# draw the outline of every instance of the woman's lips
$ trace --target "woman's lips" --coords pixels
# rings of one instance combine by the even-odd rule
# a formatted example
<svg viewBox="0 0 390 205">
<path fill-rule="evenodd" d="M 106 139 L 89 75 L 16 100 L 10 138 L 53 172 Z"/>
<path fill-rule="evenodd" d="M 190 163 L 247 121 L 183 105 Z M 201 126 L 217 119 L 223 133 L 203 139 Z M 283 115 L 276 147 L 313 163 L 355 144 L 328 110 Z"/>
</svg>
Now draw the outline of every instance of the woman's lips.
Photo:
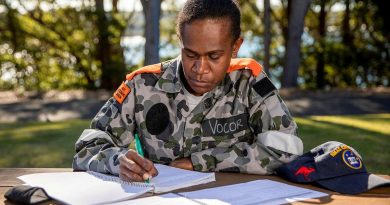
<svg viewBox="0 0 390 205">
<path fill-rule="evenodd" d="M 190 78 L 191 84 L 197 87 L 209 87 L 209 82 L 204 81 L 200 81 Z"/>
</svg>

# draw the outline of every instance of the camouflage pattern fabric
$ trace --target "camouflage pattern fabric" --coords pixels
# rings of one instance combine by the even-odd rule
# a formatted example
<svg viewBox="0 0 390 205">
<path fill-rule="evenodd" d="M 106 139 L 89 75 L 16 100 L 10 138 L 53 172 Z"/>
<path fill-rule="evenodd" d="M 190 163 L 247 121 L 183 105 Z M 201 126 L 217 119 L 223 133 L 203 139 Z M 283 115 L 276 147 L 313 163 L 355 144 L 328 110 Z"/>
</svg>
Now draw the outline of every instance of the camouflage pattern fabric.
<svg viewBox="0 0 390 205">
<path fill-rule="evenodd" d="M 135 132 L 139 134 L 144 149 L 145 157 L 156 163 L 167 164 L 177 158 L 190 157 L 196 171 L 214 171 L 237 172 L 257 174 L 270 174 L 281 164 L 292 160 L 302 153 L 303 149 L 302 142 L 297 135 L 297 125 L 293 120 L 286 106 L 275 89 L 264 72 L 256 76 L 246 66 L 226 74 L 224 80 L 213 90 L 205 94 L 201 102 L 190 112 L 186 103 L 182 85 L 179 76 L 182 68 L 180 57 L 161 64 L 161 73 L 142 73 L 125 82 L 131 91 L 121 104 L 114 98 L 109 99 L 93 119 L 91 125 L 91 129 L 86 129 L 77 141 L 75 147 L 77 153 L 74 157 L 73 166 L 74 170 L 90 170 L 118 175 L 119 169 L 119 157 L 127 152 L 129 144 L 133 141 Z M 258 82 L 267 80 L 264 87 Z"/>
</svg>

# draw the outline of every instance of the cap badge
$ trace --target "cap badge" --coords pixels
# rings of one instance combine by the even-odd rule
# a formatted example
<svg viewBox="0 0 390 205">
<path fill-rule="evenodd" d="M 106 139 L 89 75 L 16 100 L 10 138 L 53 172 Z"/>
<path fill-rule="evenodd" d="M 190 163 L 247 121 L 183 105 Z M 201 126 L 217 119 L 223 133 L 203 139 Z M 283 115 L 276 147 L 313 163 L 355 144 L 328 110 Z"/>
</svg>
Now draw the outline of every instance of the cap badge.
<svg viewBox="0 0 390 205">
<path fill-rule="evenodd" d="M 362 163 L 361 159 L 357 156 L 356 157 L 355 153 L 350 150 L 345 150 L 343 153 L 342 157 L 344 162 L 351 168 L 354 169 L 360 169 L 362 167 Z"/>
</svg>

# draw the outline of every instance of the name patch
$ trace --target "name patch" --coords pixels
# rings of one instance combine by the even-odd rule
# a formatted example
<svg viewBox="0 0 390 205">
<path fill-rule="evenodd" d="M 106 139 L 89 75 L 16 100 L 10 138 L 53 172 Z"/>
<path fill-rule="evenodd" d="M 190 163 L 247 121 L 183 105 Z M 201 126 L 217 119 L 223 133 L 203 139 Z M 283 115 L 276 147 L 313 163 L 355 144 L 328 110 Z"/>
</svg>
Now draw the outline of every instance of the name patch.
<svg viewBox="0 0 390 205">
<path fill-rule="evenodd" d="M 330 154 L 332 157 L 335 157 L 337 154 L 343 150 L 346 150 L 350 148 L 346 145 L 341 145 L 343 146 L 340 146 L 334 149 Z"/>
<path fill-rule="evenodd" d="M 233 134 L 239 132 L 248 128 L 248 115 L 249 114 L 246 113 L 235 116 L 234 116 L 227 118 L 213 118 L 203 121 L 202 125 L 203 133 L 204 136 L 217 136 L 228 135 Z"/>
</svg>

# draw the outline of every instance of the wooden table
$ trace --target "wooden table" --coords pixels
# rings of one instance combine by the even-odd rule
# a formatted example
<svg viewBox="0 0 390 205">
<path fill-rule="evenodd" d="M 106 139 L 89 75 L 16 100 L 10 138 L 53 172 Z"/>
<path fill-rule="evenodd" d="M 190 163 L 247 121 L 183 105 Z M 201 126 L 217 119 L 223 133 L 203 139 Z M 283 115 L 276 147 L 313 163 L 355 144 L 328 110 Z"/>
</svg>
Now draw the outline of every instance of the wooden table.
<svg viewBox="0 0 390 205">
<path fill-rule="evenodd" d="M 386 187 L 379 187 L 359 195 L 343 195 L 313 186 L 291 183 L 276 176 L 265 176 L 230 173 L 216 173 L 216 181 L 209 183 L 188 188 L 177 190 L 174 192 L 188 191 L 192 191 L 201 189 L 233 184 L 241 182 L 246 182 L 261 179 L 268 179 L 294 185 L 319 191 L 324 192 L 329 194 L 330 196 L 298 202 L 294 202 L 294 204 L 360 204 L 367 204 L 372 205 L 385 204 L 390 205 L 390 186 Z M 7 204 L 12 204 L 4 198 L 4 193 L 13 186 L 23 184 L 17 177 L 23 175 L 34 173 L 50 172 L 73 171 L 69 168 L 0 168 L 0 202 Z M 54 201 L 52 201 L 44 204 L 59 204 Z M 381 176 L 390 179 L 390 175 L 383 175 Z"/>
</svg>

